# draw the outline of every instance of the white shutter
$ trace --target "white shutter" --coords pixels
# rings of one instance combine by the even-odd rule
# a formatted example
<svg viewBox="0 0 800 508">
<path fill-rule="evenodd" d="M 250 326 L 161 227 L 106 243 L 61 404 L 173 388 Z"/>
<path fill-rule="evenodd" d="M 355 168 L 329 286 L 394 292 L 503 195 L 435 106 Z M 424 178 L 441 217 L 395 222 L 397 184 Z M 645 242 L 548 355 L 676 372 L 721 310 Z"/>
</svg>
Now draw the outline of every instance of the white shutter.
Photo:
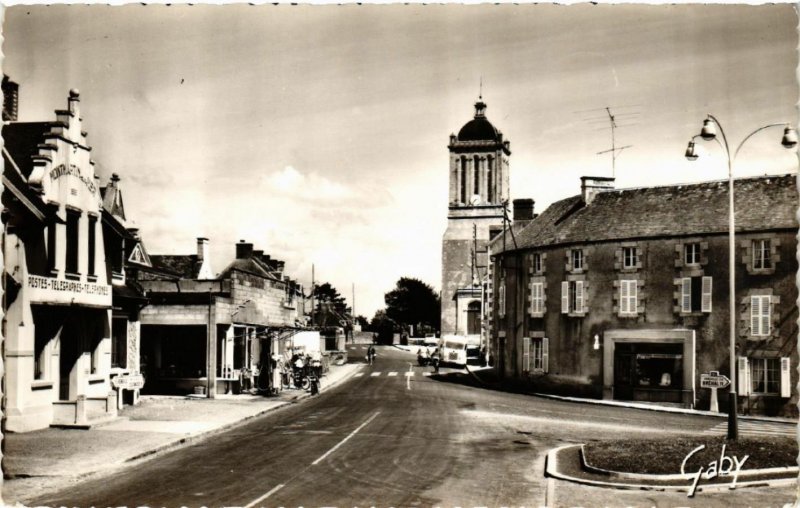
<svg viewBox="0 0 800 508">
<path fill-rule="evenodd" d="M 543 313 L 543 283 L 532 283 L 532 302 L 531 309 L 532 313 Z"/>
<path fill-rule="evenodd" d="M 628 291 L 629 300 L 628 307 L 630 314 L 637 314 L 637 308 L 638 304 L 637 299 L 638 296 L 637 291 L 637 280 L 631 280 L 627 281 L 629 286 Z"/>
<path fill-rule="evenodd" d="M 691 298 L 691 278 L 685 277 L 687 278 L 682 278 L 681 301 L 681 311 L 685 313 L 690 313 L 692 309 Z"/>
<path fill-rule="evenodd" d="M 583 289 L 584 281 L 575 281 L 576 306 L 575 312 L 580 313 L 584 312 L 584 293 Z"/>
<path fill-rule="evenodd" d="M 781 397 L 786 398 L 791 397 L 791 386 L 790 363 L 790 357 L 782 357 L 780 360 L 780 366 L 781 372 L 780 383 Z"/>
<path fill-rule="evenodd" d="M 620 306 L 620 314 L 625 314 L 629 313 L 628 300 L 628 285 L 626 280 L 622 280 L 620 283 L 620 294 L 619 298 Z"/>
<path fill-rule="evenodd" d="M 749 371 L 749 363 L 747 357 L 739 357 L 738 360 L 737 379 L 738 395 L 749 395 L 751 387 Z"/>
<path fill-rule="evenodd" d="M 771 331 L 771 296 L 761 296 L 761 334 L 765 336 L 770 335 Z"/>
<path fill-rule="evenodd" d="M 546 336 L 542 340 L 542 369 L 546 374 L 549 370 L 549 340 Z"/>
<path fill-rule="evenodd" d="M 569 313 L 569 281 L 562 281 L 561 286 L 561 313 Z"/>
<path fill-rule="evenodd" d="M 530 372 L 530 343 L 531 339 L 528 337 L 523 337 L 523 363 L 522 368 L 523 372 Z"/>
<path fill-rule="evenodd" d="M 708 276 L 704 276 L 702 279 L 702 287 L 701 312 L 711 312 L 712 308 L 712 277 Z"/>
<path fill-rule="evenodd" d="M 760 298 L 756 296 L 751 296 L 750 300 L 751 328 L 751 335 L 757 336 L 760 335 L 760 323 L 759 316 Z"/>
</svg>

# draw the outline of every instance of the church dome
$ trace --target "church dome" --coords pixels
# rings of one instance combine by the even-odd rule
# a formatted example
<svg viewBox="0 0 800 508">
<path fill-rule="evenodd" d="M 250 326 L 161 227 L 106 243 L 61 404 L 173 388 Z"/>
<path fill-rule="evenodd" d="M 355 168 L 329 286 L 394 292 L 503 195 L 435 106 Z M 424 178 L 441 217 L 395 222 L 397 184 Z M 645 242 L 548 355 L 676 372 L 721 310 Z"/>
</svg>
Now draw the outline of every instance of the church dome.
<svg viewBox="0 0 800 508">
<path fill-rule="evenodd" d="M 486 119 L 485 114 L 486 104 L 480 99 L 475 105 L 476 111 L 474 119 L 466 123 L 459 132 L 457 137 L 458 141 L 497 141 L 499 137 L 497 129 Z"/>
</svg>

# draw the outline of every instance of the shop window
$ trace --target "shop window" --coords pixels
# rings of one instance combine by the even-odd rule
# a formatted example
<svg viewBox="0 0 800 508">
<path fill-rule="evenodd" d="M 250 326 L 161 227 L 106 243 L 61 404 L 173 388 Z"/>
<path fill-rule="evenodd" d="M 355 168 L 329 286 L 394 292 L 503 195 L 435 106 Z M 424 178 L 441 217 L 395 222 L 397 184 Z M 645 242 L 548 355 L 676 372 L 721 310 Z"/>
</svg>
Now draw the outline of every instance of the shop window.
<svg viewBox="0 0 800 508">
<path fill-rule="evenodd" d="M 754 270 L 768 270 L 772 268 L 771 257 L 771 248 L 769 239 L 761 239 L 752 241 L 752 265 Z"/>
<path fill-rule="evenodd" d="M 531 304 L 530 311 L 533 316 L 540 317 L 544 312 L 544 282 L 533 282 L 531 285 Z"/>
<path fill-rule="evenodd" d="M 791 393 L 790 358 L 786 357 L 780 358 L 757 358 L 739 357 L 737 377 L 739 395 L 769 395 L 789 398 Z"/>
<path fill-rule="evenodd" d="M 78 275 L 79 249 L 79 230 L 80 212 L 71 210 L 67 210 L 66 233 L 66 257 L 65 268 L 66 274 Z"/>
<path fill-rule="evenodd" d="M 750 310 L 751 332 L 751 336 L 769 336 L 771 333 L 771 295 L 755 295 L 750 297 Z"/>
<path fill-rule="evenodd" d="M 622 251 L 623 257 L 623 268 L 628 269 L 632 269 L 637 268 L 638 264 L 638 253 L 636 247 L 623 247 Z"/>
<path fill-rule="evenodd" d="M 684 264 L 688 266 L 695 266 L 700 264 L 700 256 L 701 251 L 699 243 L 688 243 L 684 245 Z"/>
<path fill-rule="evenodd" d="M 89 276 L 94 276 L 96 273 L 96 234 L 97 216 L 88 216 L 88 268 L 87 272 Z"/>
<path fill-rule="evenodd" d="M 127 319 L 115 318 L 112 321 L 111 359 L 111 366 L 119 368 L 127 368 Z"/>
<path fill-rule="evenodd" d="M 619 313 L 622 315 L 636 315 L 638 311 L 638 280 L 621 280 L 619 283 L 620 292 L 619 297 Z"/>
<path fill-rule="evenodd" d="M 707 313 L 712 311 L 712 277 L 708 276 L 698 276 L 696 277 L 685 277 L 681 279 L 681 313 L 703 312 Z"/>
<path fill-rule="evenodd" d="M 523 372 L 544 373 L 548 372 L 549 342 L 548 338 L 544 337 L 523 337 Z"/>
<path fill-rule="evenodd" d="M 49 378 L 49 369 L 48 363 L 50 356 L 47 350 L 47 345 L 51 338 L 44 333 L 37 327 L 35 334 L 34 355 L 34 380 L 45 380 Z"/>
<path fill-rule="evenodd" d="M 585 312 L 585 306 L 584 281 L 562 281 L 561 295 L 562 301 L 562 313 L 575 313 L 580 314 Z"/>
</svg>

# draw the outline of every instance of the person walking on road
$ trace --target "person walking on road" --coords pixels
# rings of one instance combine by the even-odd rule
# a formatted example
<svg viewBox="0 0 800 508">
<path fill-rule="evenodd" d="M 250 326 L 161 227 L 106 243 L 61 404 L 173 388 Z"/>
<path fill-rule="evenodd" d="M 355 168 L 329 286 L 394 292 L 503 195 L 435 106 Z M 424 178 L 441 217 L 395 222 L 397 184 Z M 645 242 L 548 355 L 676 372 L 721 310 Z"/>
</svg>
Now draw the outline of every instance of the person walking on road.
<svg viewBox="0 0 800 508">
<path fill-rule="evenodd" d="M 370 345 L 367 351 L 367 359 L 370 366 L 374 363 L 374 359 L 376 355 L 376 352 L 374 346 Z"/>
</svg>

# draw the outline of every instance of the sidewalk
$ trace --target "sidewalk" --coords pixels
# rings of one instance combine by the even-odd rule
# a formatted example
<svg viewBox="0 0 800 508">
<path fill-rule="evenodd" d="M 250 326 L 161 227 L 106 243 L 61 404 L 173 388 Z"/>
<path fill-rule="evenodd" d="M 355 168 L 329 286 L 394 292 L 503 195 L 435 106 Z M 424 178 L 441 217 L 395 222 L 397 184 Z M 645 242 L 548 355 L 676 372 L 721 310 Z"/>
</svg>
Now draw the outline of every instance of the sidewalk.
<svg viewBox="0 0 800 508">
<path fill-rule="evenodd" d="M 511 392 L 576 403 L 612 406 L 645 410 L 727 418 L 728 414 L 695 409 L 638 402 L 600 399 L 594 399 L 547 394 L 529 391 L 520 386 L 503 385 L 496 377 L 496 370 L 491 367 L 470 367 L 466 369 L 467 375 L 476 381 L 475 385 L 494 390 Z M 755 415 L 739 415 L 737 419 L 742 420 L 758 421 L 797 425 L 799 421 L 789 418 L 763 416 Z"/>
<path fill-rule="evenodd" d="M 47 491 L 56 490 L 77 482 L 88 476 L 102 474 L 138 460 L 187 444 L 196 442 L 248 420 L 310 396 L 308 392 L 300 390 L 284 390 L 278 397 L 266 397 L 255 395 L 218 395 L 216 399 L 175 396 L 143 396 L 138 406 L 126 406 L 120 413 L 120 417 L 110 423 L 85 430 L 50 428 L 27 433 L 4 435 L 4 478 L 1 499 L 6 502 L 24 502 Z M 361 364 L 347 364 L 333 367 L 321 380 L 322 392 L 351 377 L 360 368 Z"/>
</svg>

